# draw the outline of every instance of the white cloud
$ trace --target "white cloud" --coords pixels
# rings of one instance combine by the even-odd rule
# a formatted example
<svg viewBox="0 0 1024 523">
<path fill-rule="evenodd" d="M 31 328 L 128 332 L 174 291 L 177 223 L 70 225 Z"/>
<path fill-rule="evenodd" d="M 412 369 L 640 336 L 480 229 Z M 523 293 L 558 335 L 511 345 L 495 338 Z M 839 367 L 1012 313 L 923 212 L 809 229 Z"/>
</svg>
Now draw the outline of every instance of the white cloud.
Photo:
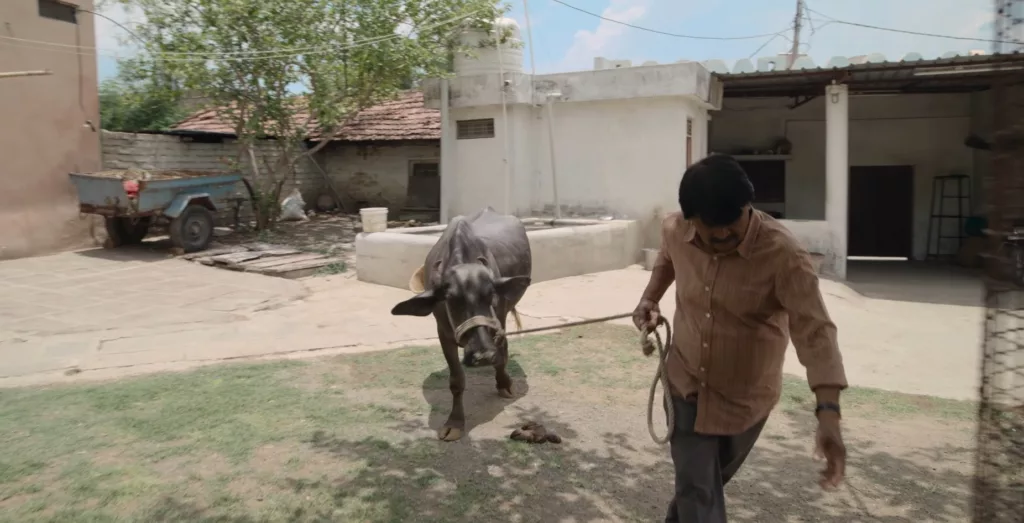
<svg viewBox="0 0 1024 523">
<path fill-rule="evenodd" d="M 593 68 L 593 58 L 616 50 L 619 38 L 629 29 L 625 26 L 602 19 L 594 30 L 580 30 L 575 33 L 573 42 L 566 53 L 561 66 L 562 70 L 579 70 Z M 600 14 L 604 17 L 626 23 L 634 23 L 642 19 L 648 12 L 647 1 L 625 0 L 611 0 L 610 5 Z"/>
</svg>

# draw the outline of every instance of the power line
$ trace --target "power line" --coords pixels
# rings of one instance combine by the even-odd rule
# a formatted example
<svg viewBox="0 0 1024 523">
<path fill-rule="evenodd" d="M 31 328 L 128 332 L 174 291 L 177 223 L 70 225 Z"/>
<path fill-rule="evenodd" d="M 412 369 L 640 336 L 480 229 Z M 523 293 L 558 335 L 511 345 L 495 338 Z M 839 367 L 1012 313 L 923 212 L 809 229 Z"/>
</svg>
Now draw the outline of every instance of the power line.
<svg viewBox="0 0 1024 523">
<path fill-rule="evenodd" d="M 993 43 L 1017 43 L 1013 42 L 1000 40 L 979 38 L 964 37 L 899 29 L 878 26 L 842 20 L 835 18 L 810 8 L 806 7 L 807 11 L 816 14 L 825 18 L 825 24 L 817 29 L 819 29 L 831 23 L 876 30 L 890 32 L 954 40 Z"/>
<path fill-rule="evenodd" d="M 262 50 L 222 51 L 197 52 L 163 51 L 158 54 L 173 56 L 255 56 L 263 54 L 274 54 L 287 53 L 300 54 L 324 49 L 331 46 L 312 46 L 310 47 L 285 48 Z M 108 20 L 127 32 L 145 46 L 149 42 L 115 20 L 105 15 L 86 10 L 78 9 L 84 12 L 90 13 Z M 1 38 L 61 47 L 72 47 L 79 48 L 79 46 L 0 36 Z M 485 7 L 459 17 L 442 22 L 439 25 L 469 17 L 490 9 Z M 395 36 L 389 35 L 366 40 L 391 39 L 401 35 L 396 33 Z M 412 26 L 412 31 L 420 30 L 419 24 Z M 393 21 L 399 24 L 406 24 L 405 20 Z M 101 49 L 97 47 L 83 47 L 83 49 Z M 429 29 L 437 26 L 428 26 L 421 29 Z M 363 42 L 354 42 L 358 44 Z"/>
<path fill-rule="evenodd" d="M 147 42 L 130 29 L 116 20 L 110 17 L 100 13 L 78 7 L 76 7 L 76 11 L 81 12 L 92 14 L 94 16 L 100 17 L 114 24 L 126 32 L 134 38 L 144 44 Z"/>
<path fill-rule="evenodd" d="M 680 34 L 667 32 L 636 25 L 606 17 L 597 13 L 591 12 L 567 3 L 561 0 L 551 0 L 554 2 L 569 8 L 602 20 L 636 29 L 657 34 L 679 38 L 702 40 L 743 40 L 756 39 L 774 36 L 782 32 L 788 31 L 790 27 L 774 33 L 769 33 L 754 35 L 734 37 L 724 37 L 702 36 Z"/>
<path fill-rule="evenodd" d="M 773 41 L 783 35 L 781 33 L 772 36 L 753 52 L 748 56 L 748 59 L 753 59 L 753 57 L 759 53 Z"/>
<path fill-rule="evenodd" d="M 403 34 L 393 33 L 388 35 L 366 39 L 341 46 L 329 45 L 299 49 L 284 49 L 253 51 L 249 52 L 253 56 L 209 56 L 216 53 L 182 53 L 187 56 L 176 56 L 166 57 L 172 53 L 151 53 L 156 60 L 168 62 L 244 61 L 292 57 L 298 55 L 311 55 L 322 54 L 333 51 L 344 50 L 370 45 L 398 38 L 405 38 Z M 17 47 L 69 54 L 105 56 L 116 58 L 120 56 L 98 52 L 98 48 L 81 46 L 34 40 L 30 40 L 0 35 L 0 40 L 12 40 L 26 43 L 22 45 L 7 43 L 13 47 Z M 427 30 L 463 20 L 472 17 L 490 8 L 483 8 L 472 12 L 422 27 L 414 26 L 413 31 Z M 51 49 L 31 44 L 38 44 L 65 48 L 70 47 L 74 50 Z M 91 49 L 93 52 L 80 52 L 85 49 Z M 258 55 L 254 53 L 268 53 Z"/>
</svg>

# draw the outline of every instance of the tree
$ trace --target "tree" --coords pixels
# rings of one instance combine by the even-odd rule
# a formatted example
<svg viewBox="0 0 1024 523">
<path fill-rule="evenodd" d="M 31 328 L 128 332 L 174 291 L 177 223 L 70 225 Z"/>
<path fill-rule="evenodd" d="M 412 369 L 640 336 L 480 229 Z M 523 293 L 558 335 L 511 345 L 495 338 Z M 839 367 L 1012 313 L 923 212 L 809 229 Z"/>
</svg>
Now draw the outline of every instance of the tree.
<svg viewBox="0 0 1024 523">
<path fill-rule="evenodd" d="M 187 116 L 187 112 L 183 107 L 180 93 L 172 89 L 166 89 L 144 82 L 133 82 L 120 76 L 115 78 L 106 80 L 99 87 L 100 114 L 101 126 L 105 130 L 127 132 L 166 130 Z"/>
<path fill-rule="evenodd" d="M 346 122 L 363 109 L 391 97 L 423 76 L 441 75 L 448 72 L 452 53 L 459 49 L 458 36 L 467 26 L 491 28 L 493 20 L 503 11 L 494 0 L 116 0 L 139 10 L 146 20 L 134 29 L 144 43 L 144 52 L 132 61 L 134 78 L 173 82 L 178 89 L 202 95 L 233 128 L 239 144 L 238 167 L 247 162 L 253 176 L 246 179 L 259 229 L 272 226 L 279 210 L 278 202 L 284 182 L 294 175 L 295 162 L 322 149 Z M 278 153 L 276 159 L 258 164 L 252 145 L 260 139 L 271 139 Z M 305 91 L 300 95 L 293 94 L 297 84 Z"/>
</svg>

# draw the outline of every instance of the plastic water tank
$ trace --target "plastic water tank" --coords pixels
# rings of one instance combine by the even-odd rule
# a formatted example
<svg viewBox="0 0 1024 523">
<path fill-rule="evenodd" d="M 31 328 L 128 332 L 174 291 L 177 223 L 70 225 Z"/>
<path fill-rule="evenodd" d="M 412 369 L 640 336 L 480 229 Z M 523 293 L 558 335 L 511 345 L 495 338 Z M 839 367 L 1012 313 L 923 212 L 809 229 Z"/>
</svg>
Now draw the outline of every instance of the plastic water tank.
<svg viewBox="0 0 1024 523">
<path fill-rule="evenodd" d="M 523 53 L 521 35 L 518 23 L 514 20 L 509 18 L 501 18 L 495 21 L 495 30 L 500 34 L 507 34 L 505 43 L 501 45 L 500 53 L 494 44 L 496 39 L 496 33 L 479 30 L 470 30 L 463 33 L 460 38 L 461 44 L 473 54 L 459 53 L 455 56 L 454 65 L 456 75 L 461 76 L 496 74 L 502 71 L 519 73 L 523 71 Z"/>
</svg>

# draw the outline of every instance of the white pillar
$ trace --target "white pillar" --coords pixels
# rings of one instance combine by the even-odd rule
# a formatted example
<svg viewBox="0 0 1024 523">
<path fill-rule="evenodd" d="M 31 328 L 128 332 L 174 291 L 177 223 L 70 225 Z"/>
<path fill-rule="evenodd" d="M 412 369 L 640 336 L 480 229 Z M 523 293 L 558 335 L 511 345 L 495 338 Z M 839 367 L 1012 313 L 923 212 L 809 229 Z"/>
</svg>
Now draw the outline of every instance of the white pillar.
<svg viewBox="0 0 1024 523">
<path fill-rule="evenodd" d="M 443 77 L 440 81 L 441 92 L 440 99 L 441 136 L 440 151 L 441 160 L 440 165 L 440 211 L 439 224 L 447 224 L 449 220 L 449 208 L 450 192 L 454 182 L 451 178 L 454 174 L 452 163 L 453 159 L 451 154 L 452 140 L 450 126 L 449 87 L 449 79 Z"/>
<path fill-rule="evenodd" d="M 825 97 L 826 113 L 826 187 L 825 216 L 832 236 L 835 275 L 842 280 L 846 279 L 847 258 L 849 167 L 848 140 L 848 89 L 846 85 L 833 84 L 826 87 Z"/>
</svg>

